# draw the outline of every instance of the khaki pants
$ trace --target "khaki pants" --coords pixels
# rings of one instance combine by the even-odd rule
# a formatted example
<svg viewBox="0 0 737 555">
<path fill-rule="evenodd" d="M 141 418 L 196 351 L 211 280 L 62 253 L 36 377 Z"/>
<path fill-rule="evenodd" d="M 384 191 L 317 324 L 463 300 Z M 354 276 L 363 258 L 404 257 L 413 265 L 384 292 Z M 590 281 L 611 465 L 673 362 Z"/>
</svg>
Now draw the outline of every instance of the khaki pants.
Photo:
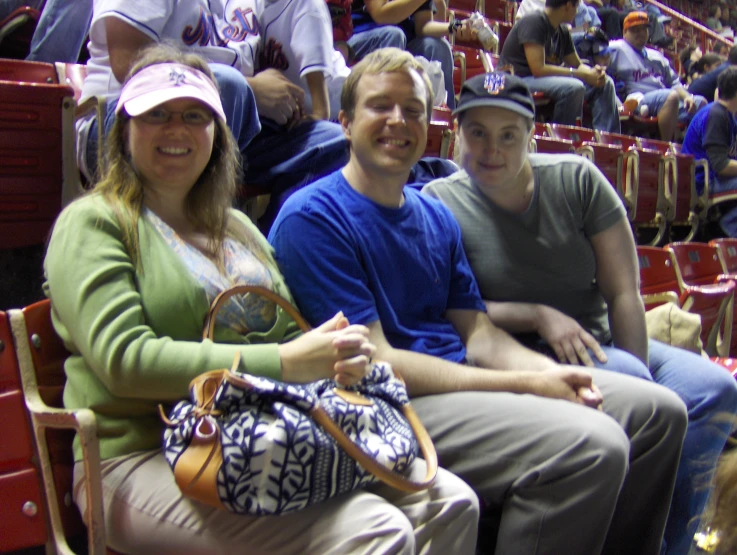
<svg viewBox="0 0 737 555">
<path fill-rule="evenodd" d="M 383 484 L 346 494 L 288 515 L 256 517 L 231 514 L 182 497 L 161 450 L 136 453 L 102 462 L 104 508 L 108 547 L 132 555 L 157 554 L 297 554 L 425 554 L 452 555 L 474 554 L 478 517 L 478 500 L 473 491 L 461 480 L 443 469 L 439 470 L 434 486 L 427 491 L 410 494 L 400 492 Z M 411 474 L 417 480 L 424 478 L 426 468 L 423 459 L 417 459 Z M 75 500 L 83 515 L 86 507 L 85 487 L 80 487 Z M 77 463 L 74 470 L 75 488 L 83 476 L 83 464 Z"/>
</svg>

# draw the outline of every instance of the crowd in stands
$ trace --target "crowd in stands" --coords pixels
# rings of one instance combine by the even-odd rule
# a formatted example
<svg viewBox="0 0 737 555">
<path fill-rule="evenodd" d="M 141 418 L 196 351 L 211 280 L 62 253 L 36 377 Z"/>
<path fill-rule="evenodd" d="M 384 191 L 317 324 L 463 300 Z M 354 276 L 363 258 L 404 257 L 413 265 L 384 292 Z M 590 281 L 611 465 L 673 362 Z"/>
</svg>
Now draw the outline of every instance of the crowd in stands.
<svg viewBox="0 0 737 555">
<path fill-rule="evenodd" d="M 250 547 L 284 553 L 398 552 L 474 554 L 480 509 L 497 515 L 496 553 L 688 553 L 704 513 L 719 530 L 737 524 L 724 518 L 724 499 L 733 499 L 737 469 L 730 458 L 717 467 L 737 414 L 737 381 L 710 359 L 647 338 L 634 237 L 621 199 L 595 164 L 580 156 L 529 153 L 540 95 L 553 106 L 548 121 L 620 133 L 627 118 L 652 118 L 659 140 L 683 142 L 683 152 L 708 161 L 709 174 L 697 173 L 697 188 L 737 192 L 737 45 L 722 55 L 691 44 L 674 55 L 677 42 L 667 33 L 670 17 L 653 5 L 626 0 L 522 0 L 499 52 L 499 70 L 472 77 L 455 90 L 453 41 L 474 42 L 478 35 L 467 20 L 450 22 L 451 0 L 186 0 L 45 0 L 27 60 L 76 62 L 86 48 L 86 75 L 79 99 L 105 98 L 105 114 L 87 113 L 76 121 L 77 162 L 90 190 L 62 211 L 50 239 L 44 265 L 44 293 L 52 302 L 55 328 L 69 349 L 65 405 L 93 409 L 99 418 L 109 547 L 132 554 L 176 550 L 231 552 Z M 373 358 L 387 361 L 403 375 L 416 411 L 434 440 L 442 468 L 431 491 L 404 495 L 385 486 L 359 491 L 275 520 L 206 511 L 180 493 L 160 449 L 162 428 L 157 406 L 186 396 L 189 381 L 201 372 L 228 366 L 240 352 L 240 370 L 288 382 L 331 378 L 350 386 L 370 371 Z M 231 284 L 243 281 L 264 286 L 293 301 L 315 329 L 301 336 L 283 313 L 243 297 L 226 306 L 220 343 L 197 342 L 210 301 Z M 445 102 L 456 121 L 455 160 L 423 159 L 437 92 L 417 56 L 440 65 Z M 733 37 L 735 6 L 711 1 L 705 25 L 726 39 Z M 235 208 L 243 184 L 271 197 L 257 223 Z M 737 238 L 737 202 L 721 207 L 722 234 Z M 75 484 L 82 484 L 81 451 L 76 443 Z M 75 502 L 85 514 L 85 489 L 75 486 Z M 708 500 L 715 473 L 723 496 Z M 735 544 L 732 535 L 724 533 L 723 555 Z M 411 472 L 424 473 L 421 459 Z"/>
</svg>

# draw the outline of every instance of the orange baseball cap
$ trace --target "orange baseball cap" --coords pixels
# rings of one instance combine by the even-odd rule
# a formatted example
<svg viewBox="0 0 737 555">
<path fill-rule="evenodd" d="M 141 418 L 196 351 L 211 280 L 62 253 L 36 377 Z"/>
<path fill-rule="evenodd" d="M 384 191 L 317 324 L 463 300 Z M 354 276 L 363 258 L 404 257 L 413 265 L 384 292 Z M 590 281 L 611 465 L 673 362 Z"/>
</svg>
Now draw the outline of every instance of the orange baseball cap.
<svg viewBox="0 0 737 555">
<path fill-rule="evenodd" d="M 642 25 L 649 25 L 649 21 L 647 13 L 643 11 L 636 11 L 628 14 L 625 18 L 623 24 L 623 31 L 627 31 L 629 28 Z"/>
</svg>

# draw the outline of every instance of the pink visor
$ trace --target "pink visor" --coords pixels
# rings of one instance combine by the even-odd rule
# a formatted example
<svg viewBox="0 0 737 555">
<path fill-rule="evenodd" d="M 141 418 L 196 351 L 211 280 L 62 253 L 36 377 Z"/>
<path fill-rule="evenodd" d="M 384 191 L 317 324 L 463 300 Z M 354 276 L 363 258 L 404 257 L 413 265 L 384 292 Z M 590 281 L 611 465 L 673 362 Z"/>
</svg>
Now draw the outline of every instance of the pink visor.
<svg viewBox="0 0 737 555">
<path fill-rule="evenodd" d="M 222 121 L 226 120 L 218 90 L 209 77 L 202 72 L 189 66 L 175 63 L 163 63 L 150 66 L 138 72 L 124 84 L 116 109 L 116 114 L 120 113 L 123 108 L 132 117 L 140 115 L 170 100 L 182 98 L 192 98 L 206 104 Z"/>
</svg>

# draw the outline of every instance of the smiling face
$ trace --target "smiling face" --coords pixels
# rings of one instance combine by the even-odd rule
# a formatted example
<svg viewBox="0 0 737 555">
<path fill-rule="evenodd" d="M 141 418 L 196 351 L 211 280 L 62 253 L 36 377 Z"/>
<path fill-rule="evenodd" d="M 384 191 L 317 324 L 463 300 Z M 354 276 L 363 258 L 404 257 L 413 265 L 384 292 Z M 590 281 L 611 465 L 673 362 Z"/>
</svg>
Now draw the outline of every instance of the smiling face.
<svg viewBox="0 0 737 555">
<path fill-rule="evenodd" d="M 523 116 L 509 110 L 497 107 L 478 107 L 467 110 L 462 117 L 459 134 L 461 155 L 461 165 L 468 173 L 479 188 L 489 197 L 493 197 L 494 193 L 512 189 L 520 185 L 519 178 L 522 171 L 529 163 L 527 159 L 529 142 L 531 135 L 531 121 Z"/>
<path fill-rule="evenodd" d="M 649 36 L 649 29 L 648 25 L 638 25 L 631 27 L 624 32 L 623 36 L 625 40 L 629 45 L 638 50 L 642 50 L 646 46 Z"/>
<path fill-rule="evenodd" d="M 215 129 L 214 121 L 201 122 L 194 124 L 185 124 L 182 119 L 182 113 L 195 109 L 200 109 L 205 106 L 195 99 L 183 98 L 166 102 L 154 108 L 142 116 L 131 118 L 128 124 L 127 141 L 132 163 L 144 186 L 144 191 L 148 188 L 162 191 L 169 190 L 177 190 L 186 195 L 191 189 L 209 162 L 212 153 Z M 146 121 L 150 114 L 159 114 L 162 109 L 171 113 L 171 117 L 167 123 L 151 123 Z"/>
<path fill-rule="evenodd" d="M 358 165 L 362 174 L 384 176 L 395 175 L 399 178 L 408 172 L 424 153 L 427 139 L 427 91 L 420 75 L 414 69 L 363 75 L 358 83 L 355 106 L 352 117 L 342 110 L 339 118 L 345 134 L 351 146 L 351 157 L 349 165 Z"/>
</svg>

